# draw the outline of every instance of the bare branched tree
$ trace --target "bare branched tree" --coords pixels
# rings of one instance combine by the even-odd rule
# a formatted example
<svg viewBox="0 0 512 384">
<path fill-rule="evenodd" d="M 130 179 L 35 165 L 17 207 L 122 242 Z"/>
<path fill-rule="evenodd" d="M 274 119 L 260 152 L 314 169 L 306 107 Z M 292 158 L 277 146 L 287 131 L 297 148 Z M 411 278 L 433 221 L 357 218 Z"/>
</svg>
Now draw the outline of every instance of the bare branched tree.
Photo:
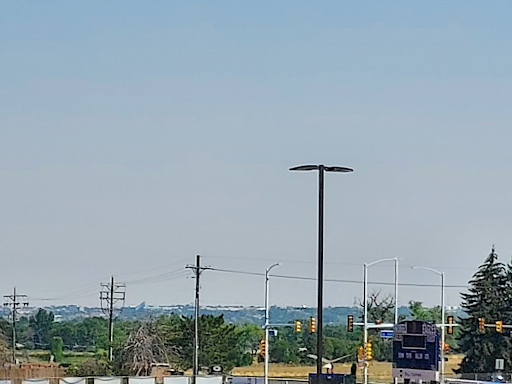
<svg viewBox="0 0 512 384">
<path fill-rule="evenodd" d="M 395 304 L 393 295 L 388 294 L 384 295 L 379 291 L 374 292 L 370 292 L 368 295 L 368 321 L 373 322 L 379 321 L 386 322 L 393 322 L 394 314 L 394 310 Z M 360 308 L 364 308 L 364 303 L 359 301 Z"/>
<path fill-rule="evenodd" d="M 155 322 L 142 322 L 140 326 L 131 332 L 129 336 L 124 349 L 122 358 L 124 366 L 137 376 L 142 375 L 146 376 L 150 375 L 153 364 L 158 363 L 168 362 L 168 355 L 165 347 L 163 341 L 160 336 Z"/>
</svg>

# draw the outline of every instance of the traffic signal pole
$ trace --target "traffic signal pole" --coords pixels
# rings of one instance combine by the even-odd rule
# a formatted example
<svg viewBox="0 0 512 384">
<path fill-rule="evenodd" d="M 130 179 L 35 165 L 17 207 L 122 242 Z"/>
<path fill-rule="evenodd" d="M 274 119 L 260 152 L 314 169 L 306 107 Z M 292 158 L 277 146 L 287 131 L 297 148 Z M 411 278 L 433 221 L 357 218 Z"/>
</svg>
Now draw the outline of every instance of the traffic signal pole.
<svg viewBox="0 0 512 384">
<path fill-rule="evenodd" d="M 480 332 L 484 332 L 486 327 L 487 328 L 495 328 L 496 332 L 498 333 L 502 333 L 504 328 L 505 329 L 511 329 L 512 331 L 512 324 L 504 324 L 502 320 L 498 320 L 493 323 L 485 323 L 485 318 L 478 318 L 479 327 L 478 325 L 478 327 Z M 458 326 L 458 324 L 449 324 L 449 326 Z"/>
</svg>

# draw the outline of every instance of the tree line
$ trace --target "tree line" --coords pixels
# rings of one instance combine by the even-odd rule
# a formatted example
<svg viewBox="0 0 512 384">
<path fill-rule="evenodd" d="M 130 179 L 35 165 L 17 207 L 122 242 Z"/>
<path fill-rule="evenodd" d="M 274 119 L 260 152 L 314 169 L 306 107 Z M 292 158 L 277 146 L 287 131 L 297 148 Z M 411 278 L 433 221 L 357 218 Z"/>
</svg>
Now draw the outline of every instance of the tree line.
<svg viewBox="0 0 512 384">
<path fill-rule="evenodd" d="M 107 351 L 109 347 L 108 322 L 105 318 L 95 317 L 78 320 L 56 322 L 53 313 L 41 308 L 35 315 L 21 318 L 17 324 L 17 340 L 22 350 L 38 350 L 47 352 L 46 357 L 52 355 L 54 360 L 67 366 L 70 373 L 81 375 L 127 374 L 149 374 L 152 363 L 167 363 L 175 369 L 183 371 L 191 368 L 193 359 L 194 321 L 193 317 L 178 315 L 164 315 L 157 318 L 143 321 L 115 320 L 113 340 L 114 362 L 107 362 Z M 264 336 L 263 328 L 254 324 L 233 324 L 226 322 L 223 316 L 203 315 L 199 318 L 200 334 L 200 365 L 206 369 L 218 364 L 229 372 L 233 367 L 249 365 L 262 360 L 260 352 L 260 342 Z M 273 363 L 286 363 L 310 365 L 315 363 L 308 355 L 316 353 L 316 334 L 309 333 L 305 326 L 298 334 L 291 323 L 289 327 L 278 327 L 276 336 L 272 336 L 269 359 Z M 353 332 L 348 332 L 346 325 L 328 325 L 324 326 L 324 356 L 331 359 L 346 356 L 345 361 L 356 361 L 358 348 L 361 344 L 363 330 L 355 328 Z M 370 295 L 369 321 L 381 320 L 387 322 L 392 320 L 394 302 L 388 297 L 382 297 L 378 292 Z M 380 338 L 378 334 L 370 332 L 375 360 L 391 361 L 391 342 Z M 11 356 L 7 353 L 12 337 L 10 323 L 5 319 L 0 319 L 1 342 L 0 358 L 8 362 Z M 420 302 L 410 302 L 410 316 L 423 319 L 438 320 L 439 308 L 426 309 Z M 66 356 L 83 353 L 91 357 L 86 361 L 70 363 Z M 300 319 L 306 325 L 309 319 Z"/>
</svg>

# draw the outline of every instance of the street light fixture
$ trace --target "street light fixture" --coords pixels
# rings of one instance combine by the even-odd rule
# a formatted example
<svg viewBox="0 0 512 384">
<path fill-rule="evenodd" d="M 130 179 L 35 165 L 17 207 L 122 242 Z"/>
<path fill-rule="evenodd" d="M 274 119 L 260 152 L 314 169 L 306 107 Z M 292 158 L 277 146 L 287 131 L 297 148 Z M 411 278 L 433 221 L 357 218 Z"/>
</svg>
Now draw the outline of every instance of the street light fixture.
<svg viewBox="0 0 512 384">
<path fill-rule="evenodd" d="M 440 350 L 441 358 L 441 377 L 440 379 L 441 383 L 444 379 L 445 365 L 445 356 L 444 352 L 445 340 L 445 291 L 444 276 L 444 272 L 441 272 L 432 268 L 427 267 L 413 266 L 412 269 L 417 269 L 429 271 L 438 275 L 441 277 L 441 318 L 442 316 L 441 325 L 441 352 Z"/>
<path fill-rule="evenodd" d="M 326 166 L 322 164 L 317 165 L 303 165 L 290 168 L 290 171 L 311 171 L 318 170 L 319 174 L 319 191 L 318 226 L 318 273 L 317 282 L 318 286 L 317 291 L 317 351 L 317 383 L 321 384 L 322 372 L 323 342 L 323 249 L 324 199 L 324 172 L 333 172 L 346 173 L 353 172 L 353 169 L 345 167 L 335 166 Z"/>
<path fill-rule="evenodd" d="M 363 315 L 364 338 L 364 345 L 366 349 L 368 341 L 368 275 L 368 268 L 372 266 L 380 263 L 393 261 L 395 265 L 395 275 L 394 279 L 395 297 L 395 306 L 394 323 L 397 324 L 398 322 L 398 258 L 388 258 L 379 260 L 369 263 L 364 263 L 364 281 L 363 290 L 364 288 L 363 297 L 364 295 L 363 301 L 364 311 Z M 368 367 L 365 362 L 363 369 L 364 375 L 364 384 L 368 384 Z"/>
<path fill-rule="evenodd" d="M 276 263 L 266 268 L 265 279 L 265 347 L 266 349 L 264 357 L 264 384 L 268 384 L 269 368 L 269 326 L 270 328 L 269 321 L 269 313 L 270 309 L 269 300 L 269 274 L 272 269 L 280 265 L 280 263 Z"/>
</svg>

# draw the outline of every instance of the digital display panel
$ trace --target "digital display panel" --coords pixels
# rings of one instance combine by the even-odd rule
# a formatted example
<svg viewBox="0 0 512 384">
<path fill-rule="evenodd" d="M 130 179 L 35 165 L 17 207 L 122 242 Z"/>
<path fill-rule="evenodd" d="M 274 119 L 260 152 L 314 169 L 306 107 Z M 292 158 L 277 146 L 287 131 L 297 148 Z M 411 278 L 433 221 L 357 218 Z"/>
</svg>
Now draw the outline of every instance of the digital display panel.
<svg viewBox="0 0 512 384">
<path fill-rule="evenodd" d="M 426 347 L 426 338 L 425 336 L 415 335 L 404 335 L 403 338 L 402 343 L 402 347 L 405 348 L 418 348 L 425 349 Z"/>
<path fill-rule="evenodd" d="M 420 321 L 411 321 L 407 322 L 407 333 L 410 334 L 423 334 L 423 326 L 424 322 Z"/>
<path fill-rule="evenodd" d="M 420 370 L 439 371 L 439 358 L 440 354 L 439 333 L 435 324 L 431 321 L 409 320 L 405 320 L 394 326 L 393 347 L 393 362 L 394 368 L 414 370 Z"/>
</svg>

